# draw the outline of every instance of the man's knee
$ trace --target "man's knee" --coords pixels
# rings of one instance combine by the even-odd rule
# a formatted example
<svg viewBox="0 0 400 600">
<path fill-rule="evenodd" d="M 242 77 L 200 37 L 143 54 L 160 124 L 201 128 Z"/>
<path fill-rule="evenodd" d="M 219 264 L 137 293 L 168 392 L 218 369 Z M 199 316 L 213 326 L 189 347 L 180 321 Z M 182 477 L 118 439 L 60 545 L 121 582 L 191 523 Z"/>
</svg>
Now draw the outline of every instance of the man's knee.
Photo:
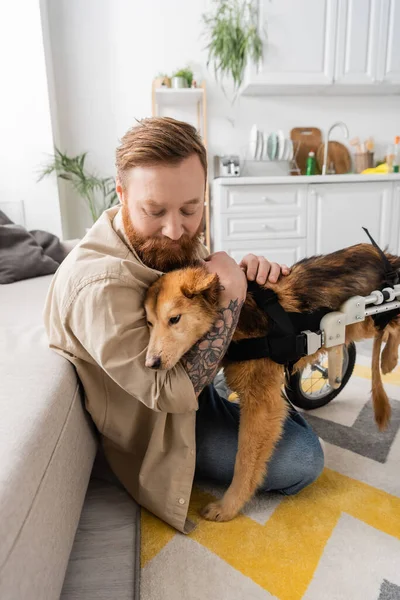
<svg viewBox="0 0 400 600">
<path fill-rule="evenodd" d="M 296 494 L 303 489 L 318 479 L 322 472 L 324 467 L 324 453 L 320 441 L 317 437 L 303 452 L 296 470 L 297 482 L 293 485 L 283 490 L 284 494 L 291 495 Z"/>
</svg>

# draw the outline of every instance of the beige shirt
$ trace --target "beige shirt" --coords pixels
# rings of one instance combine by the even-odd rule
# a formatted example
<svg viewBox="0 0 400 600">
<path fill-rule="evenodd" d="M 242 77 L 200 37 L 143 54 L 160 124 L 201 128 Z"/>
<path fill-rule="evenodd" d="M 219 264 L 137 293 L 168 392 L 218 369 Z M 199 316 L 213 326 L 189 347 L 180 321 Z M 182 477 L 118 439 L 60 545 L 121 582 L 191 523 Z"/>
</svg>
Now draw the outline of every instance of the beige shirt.
<svg viewBox="0 0 400 600">
<path fill-rule="evenodd" d="M 198 404 L 192 383 L 182 365 L 178 363 L 173 369 L 157 371 L 145 367 L 145 358 L 149 337 L 143 305 L 146 289 L 162 274 L 144 265 L 126 239 L 119 206 L 106 211 L 61 264 L 52 281 L 46 301 L 44 316 L 50 347 L 73 363 L 84 388 L 86 407 L 101 435 L 105 453 L 114 472 L 135 500 L 159 517 L 184 533 L 190 532 L 194 525 L 186 518 L 195 469 L 195 417 Z M 205 257 L 208 251 L 201 245 L 198 256 Z"/>
</svg>

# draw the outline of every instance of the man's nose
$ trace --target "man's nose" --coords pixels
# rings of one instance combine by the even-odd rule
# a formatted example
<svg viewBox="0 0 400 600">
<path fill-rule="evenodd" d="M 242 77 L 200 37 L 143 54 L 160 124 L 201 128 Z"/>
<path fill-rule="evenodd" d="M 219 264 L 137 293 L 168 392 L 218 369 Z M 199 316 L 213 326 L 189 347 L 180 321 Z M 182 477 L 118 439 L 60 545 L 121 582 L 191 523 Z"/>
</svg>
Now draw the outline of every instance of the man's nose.
<svg viewBox="0 0 400 600">
<path fill-rule="evenodd" d="M 164 236 L 168 237 L 172 240 L 179 240 L 183 233 L 183 229 L 181 223 L 177 221 L 171 221 L 165 225 L 162 232 Z"/>
</svg>

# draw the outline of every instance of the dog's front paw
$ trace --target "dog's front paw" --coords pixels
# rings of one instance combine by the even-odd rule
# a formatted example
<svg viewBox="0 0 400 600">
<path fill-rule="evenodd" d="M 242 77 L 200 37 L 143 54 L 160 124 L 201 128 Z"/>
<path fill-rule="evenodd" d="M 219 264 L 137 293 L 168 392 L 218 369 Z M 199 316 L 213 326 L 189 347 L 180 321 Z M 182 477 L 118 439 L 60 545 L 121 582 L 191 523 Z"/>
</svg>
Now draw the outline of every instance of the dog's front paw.
<svg viewBox="0 0 400 600">
<path fill-rule="evenodd" d="M 215 502 L 209 503 L 206 507 L 202 509 L 201 514 L 205 519 L 212 521 L 222 522 L 231 520 L 236 516 L 237 512 L 230 510 L 221 502 Z"/>
</svg>

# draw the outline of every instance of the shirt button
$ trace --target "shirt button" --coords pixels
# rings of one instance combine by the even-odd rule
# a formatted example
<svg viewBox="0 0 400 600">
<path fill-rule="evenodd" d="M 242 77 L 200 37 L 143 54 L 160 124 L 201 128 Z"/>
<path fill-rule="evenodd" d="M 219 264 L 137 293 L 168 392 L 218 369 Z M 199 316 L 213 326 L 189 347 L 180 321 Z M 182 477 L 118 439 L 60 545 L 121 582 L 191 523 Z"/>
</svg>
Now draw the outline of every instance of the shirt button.
<svg viewBox="0 0 400 600">
<path fill-rule="evenodd" d="M 185 504 L 185 502 L 184 498 L 180 498 L 179 500 L 179 504 L 181 504 L 181 505 Z"/>
</svg>

